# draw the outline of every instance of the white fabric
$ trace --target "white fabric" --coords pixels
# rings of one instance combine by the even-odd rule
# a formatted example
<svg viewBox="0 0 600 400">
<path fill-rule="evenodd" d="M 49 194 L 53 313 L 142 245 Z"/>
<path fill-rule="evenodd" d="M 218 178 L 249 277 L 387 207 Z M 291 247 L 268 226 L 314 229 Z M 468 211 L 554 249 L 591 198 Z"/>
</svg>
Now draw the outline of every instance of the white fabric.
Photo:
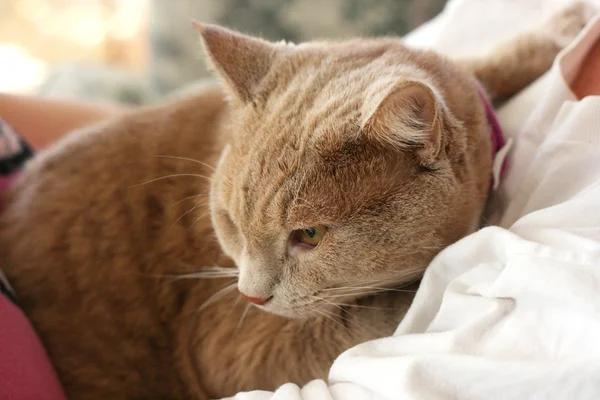
<svg viewBox="0 0 600 400">
<path fill-rule="evenodd" d="M 442 13 L 429 22 L 407 35 L 404 39 L 407 43 L 415 46 L 429 48 L 445 54 L 456 56 L 476 55 L 487 52 L 493 45 L 511 37 L 517 33 L 539 25 L 563 8 L 574 2 L 574 0 L 450 0 Z M 587 0 L 586 2 L 600 8 L 600 0 Z"/>
<path fill-rule="evenodd" d="M 342 354 L 330 369 L 329 383 L 314 381 L 301 388 L 289 383 L 274 392 L 238 393 L 237 400 L 296 399 L 314 400 L 327 399 L 351 400 L 376 399 L 561 399 L 600 399 L 600 96 L 590 96 L 578 102 L 567 86 L 591 45 L 600 38 L 600 14 L 574 44 L 561 53 L 550 72 L 503 107 L 498 116 L 508 136 L 514 138 L 508 173 L 498 192 L 498 203 L 503 209 L 499 226 L 482 229 L 448 248 L 438 255 L 429 267 L 411 308 L 393 336 L 359 345 Z M 468 32 L 476 28 L 461 26 L 461 19 L 485 8 L 498 22 L 523 11 L 518 20 L 538 22 L 552 7 L 540 6 L 567 2 L 535 0 L 455 0 L 427 31 L 416 38 L 429 37 L 431 47 L 452 43 L 449 27 L 460 26 L 454 37 L 474 43 Z M 488 43 L 504 37 L 510 29 L 496 25 L 501 31 L 496 38 L 486 36 Z M 476 30 L 486 25 L 479 21 Z M 478 47 L 465 45 L 470 50 Z"/>
</svg>

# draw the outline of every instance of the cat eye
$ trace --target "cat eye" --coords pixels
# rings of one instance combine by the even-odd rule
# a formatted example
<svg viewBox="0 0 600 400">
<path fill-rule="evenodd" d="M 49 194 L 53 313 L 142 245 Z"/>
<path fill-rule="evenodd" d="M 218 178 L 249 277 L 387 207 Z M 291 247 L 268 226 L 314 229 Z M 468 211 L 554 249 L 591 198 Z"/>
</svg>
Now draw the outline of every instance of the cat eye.
<svg viewBox="0 0 600 400">
<path fill-rule="evenodd" d="M 292 237 L 295 241 L 304 245 L 312 247 L 316 247 L 322 240 L 327 230 L 326 226 L 319 225 L 312 227 L 296 230 L 292 232 Z"/>
</svg>

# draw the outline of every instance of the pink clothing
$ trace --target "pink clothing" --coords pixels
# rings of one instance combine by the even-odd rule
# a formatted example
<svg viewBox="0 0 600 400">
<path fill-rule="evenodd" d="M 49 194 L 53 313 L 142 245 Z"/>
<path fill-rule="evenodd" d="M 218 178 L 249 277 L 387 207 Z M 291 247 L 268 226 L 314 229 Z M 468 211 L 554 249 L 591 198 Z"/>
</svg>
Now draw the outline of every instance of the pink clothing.
<svg viewBox="0 0 600 400">
<path fill-rule="evenodd" d="M 45 350 L 34 329 L 23 313 L 18 307 L 14 293 L 0 270 L 0 400 L 66 400 L 65 395 L 52 365 Z M 0 119 L 0 213 L 2 209 L 2 194 L 17 177 L 18 172 L 24 162 L 33 154 L 27 145 L 5 122 Z"/>
<path fill-rule="evenodd" d="M 61 386 L 44 348 L 33 328 L 20 309 L 6 296 L 0 295 L 0 399 L 5 400 L 65 400 L 66 398 Z"/>
<path fill-rule="evenodd" d="M 0 175 L 0 212 L 2 209 L 2 199 L 1 194 L 4 193 L 16 178 L 18 174 L 12 174 L 8 176 L 4 176 Z"/>
</svg>

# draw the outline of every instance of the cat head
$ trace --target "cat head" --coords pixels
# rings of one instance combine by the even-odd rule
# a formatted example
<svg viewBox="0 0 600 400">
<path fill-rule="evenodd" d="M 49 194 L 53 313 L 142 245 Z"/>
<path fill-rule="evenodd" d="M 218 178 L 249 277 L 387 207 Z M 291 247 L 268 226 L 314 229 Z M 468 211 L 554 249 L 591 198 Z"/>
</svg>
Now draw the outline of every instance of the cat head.
<svg viewBox="0 0 600 400">
<path fill-rule="evenodd" d="M 473 78 L 434 53 L 407 49 L 397 38 L 358 39 L 341 42 L 311 42 L 298 45 L 268 42 L 215 26 L 197 24 L 209 62 L 229 94 L 231 117 L 226 128 L 230 137 L 213 176 L 211 191 L 212 221 L 222 248 L 239 266 L 238 290 L 267 311 L 290 317 L 304 317 L 368 294 L 417 280 L 436 252 L 477 228 L 490 180 L 491 154 L 489 129 Z"/>
</svg>

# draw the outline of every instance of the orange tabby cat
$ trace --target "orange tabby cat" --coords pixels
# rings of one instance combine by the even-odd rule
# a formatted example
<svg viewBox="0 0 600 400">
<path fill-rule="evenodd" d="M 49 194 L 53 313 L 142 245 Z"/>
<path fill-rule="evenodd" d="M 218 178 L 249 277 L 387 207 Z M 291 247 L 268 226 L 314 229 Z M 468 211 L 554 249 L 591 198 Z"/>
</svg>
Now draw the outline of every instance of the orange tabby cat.
<svg viewBox="0 0 600 400">
<path fill-rule="evenodd" d="M 344 350 L 360 342 L 392 334 L 411 301 L 417 280 L 436 252 L 476 229 L 490 184 L 491 152 L 490 129 L 475 77 L 497 98 L 514 93 L 546 70 L 559 50 L 580 30 L 586 19 L 582 6 L 575 6 L 558 16 L 538 32 L 518 37 L 485 59 L 453 62 L 432 52 L 409 49 L 398 39 L 386 38 L 292 44 L 271 43 L 217 27 L 197 24 L 209 59 L 224 84 L 172 102 L 140 110 L 71 135 L 32 161 L 6 199 L 6 209 L 0 220 L 0 263 L 43 341 L 70 399 L 203 399 L 227 396 L 246 389 L 272 389 L 288 381 L 302 384 L 313 378 L 325 378 L 332 360 Z M 233 290 L 236 286 L 255 307 L 247 308 Z"/>
</svg>

